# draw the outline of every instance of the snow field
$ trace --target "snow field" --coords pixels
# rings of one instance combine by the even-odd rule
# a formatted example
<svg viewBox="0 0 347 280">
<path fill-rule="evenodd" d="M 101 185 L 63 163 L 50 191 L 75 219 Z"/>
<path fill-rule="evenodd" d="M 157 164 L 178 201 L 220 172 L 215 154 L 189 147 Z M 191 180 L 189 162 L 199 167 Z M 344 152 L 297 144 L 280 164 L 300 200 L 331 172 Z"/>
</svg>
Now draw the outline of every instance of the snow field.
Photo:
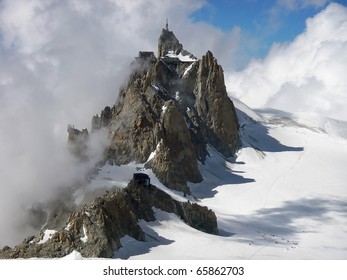
<svg viewBox="0 0 347 280">
<path fill-rule="evenodd" d="M 189 199 L 213 210 L 216 214 L 220 232 L 218 236 L 204 233 L 187 226 L 177 216 L 155 209 L 157 221 L 148 223 L 144 221 L 139 222 L 146 235 L 147 242 L 139 242 L 126 235 L 122 240 L 123 247 L 114 254 L 114 258 L 129 259 L 347 259 L 347 188 L 346 184 L 347 180 L 347 140 L 339 133 L 327 133 L 322 121 L 300 115 L 292 116 L 274 110 L 253 111 L 240 102 L 236 101 L 241 128 L 240 132 L 243 144 L 235 158 L 226 159 L 209 147 L 210 156 L 200 168 L 204 181 L 198 184 L 189 184 L 193 194 Z M 107 187 L 114 184 L 124 187 L 135 171 L 140 170 L 150 175 L 152 183 L 181 201 L 186 201 L 182 193 L 171 191 L 161 184 L 151 171 L 142 169 L 141 165 L 131 164 L 121 167 L 106 165 L 91 182 L 91 186 L 103 185 Z M 347 128 L 340 122 L 329 122 L 331 132 L 343 131 Z"/>
<path fill-rule="evenodd" d="M 201 183 L 190 186 L 199 203 L 212 209 L 217 215 L 220 236 L 209 235 L 190 228 L 173 215 L 160 212 L 156 215 L 159 221 L 142 226 L 146 230 L 150 229 L 170 244 L 160 245 L 163 241 L 148 246 L 147 253 L 136 252 L 138 241 L 133 241 L 132 250 L 126 257 L 133 259 L 309 259 L 347 259 L 347 241 L 345 237 L 347 230 L 347 175 L 345 171 L 347 164 L 347 143 L 343 138 L 325 133 L 319 129 L 298 124 L 287 119 L 269 114 L 260 114 L 260 119 L 265 120 L 259 124 L 244 119 L 243 137 L 244 145 L 235 158 L 226 160 L 210 148 L 211 157 L 200 167 L 205 180 Z M 131 242 L 124 246 L 124 250 L 130 246 Z"/>
</svg>

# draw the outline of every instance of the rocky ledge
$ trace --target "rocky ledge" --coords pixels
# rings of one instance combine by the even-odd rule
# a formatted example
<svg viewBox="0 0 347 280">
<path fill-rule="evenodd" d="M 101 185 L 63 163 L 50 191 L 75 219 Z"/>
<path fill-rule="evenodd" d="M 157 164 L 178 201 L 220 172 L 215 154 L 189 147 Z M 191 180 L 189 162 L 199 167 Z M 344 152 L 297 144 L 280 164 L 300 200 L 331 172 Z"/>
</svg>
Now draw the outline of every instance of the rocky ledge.
<svg viewBox="0 0 347 280">
<path fill-rule="evenodd" d="M 139 241 L 146 241 L 146 235 L 138 224 L 138 220 L 155 221 L 155 214 L 153 208 L 157 208 L 167 212 L 174 213 L 186 223 L 196 229 L 212 234 L 218 234 L 217 222 L 215 214 L 207 208 L 194 203 L 176 201 L 169 195 L 158 189 L 153 185 L 145 186 L 132 180 L 126 188 L 108 192 L 102 197 L 98 197 L 88 206 L 86 205 L 76 212 L 73 212 L 69 217 L 64 226 L 54 230 L 42 229 L 38 235 L 27 238 L 19 245 L 13 248 L 6 246 L 0 252 L 0 258 L 10 259 L 13 258 L 57 258 L 65 256 L 75 250 L 79 251 L 83 257 L 94 257 L 111 258 L 114 252 L 121 247 L 120 239 L 126 235 L 128 235 Z"/>
</svg>

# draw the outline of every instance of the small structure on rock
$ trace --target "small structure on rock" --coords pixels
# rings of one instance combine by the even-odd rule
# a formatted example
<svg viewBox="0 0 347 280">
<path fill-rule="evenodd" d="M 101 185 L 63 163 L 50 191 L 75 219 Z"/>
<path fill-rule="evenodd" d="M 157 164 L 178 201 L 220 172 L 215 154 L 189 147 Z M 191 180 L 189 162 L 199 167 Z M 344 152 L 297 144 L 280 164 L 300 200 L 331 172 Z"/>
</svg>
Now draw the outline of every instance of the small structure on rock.
<svg viewBox="0 0 347 280">
<path fill-rule="evenodd" d="M 147 174 L 141 173 L 134 173 L 133 176 L 133 180 L 137 183 L 145 186 L 149 186 L 150 184 L 150 178 Z"/>
<path fill-rule="evenodd" d="M 135 61 L 142 63 L 144 62 L 148 62 L 154 64 L 157 60 L 154 54 L 154 52 L 150 51 L 139 51 L 139 53 L 138 57 L 135 57 Z"/>
</svg>

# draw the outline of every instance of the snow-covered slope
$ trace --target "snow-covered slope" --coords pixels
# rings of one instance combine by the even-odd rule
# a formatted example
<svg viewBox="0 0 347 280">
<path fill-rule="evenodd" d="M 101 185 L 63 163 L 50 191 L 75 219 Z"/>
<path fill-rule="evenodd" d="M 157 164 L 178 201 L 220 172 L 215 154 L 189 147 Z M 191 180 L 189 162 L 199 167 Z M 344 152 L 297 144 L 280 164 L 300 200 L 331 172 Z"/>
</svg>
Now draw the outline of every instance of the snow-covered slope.
<svg viewBox="0 0 347 280">
<path fill-rule="evenodd" d="M 294 116 L 283 112 L 271 110 L 253 111 L 237 100 L 235 102 L 240 120 L 243 146 L 235 158 L 226 160 L 210 148 L 211 157 L 200 168 L 205 180 L 201 184 L 190 185 L 196 200 L 202 205 L 206 205 L 217 214 L 220 236 L 206 234 L 189 227 L 174 215 L 156 210 L 157 221 L 149 223 L 141 221 L 141 225 L 147 234 L 147 242 L 138 242 L 129 237 L 123 238 L 123 246 L 113 257 L 120 258 L 143 259 L 347 259 L 347 242 L 346 238 L 347 226 L 347 141 L 341 131 L 346 131 L 347 126 L 343 122 L 319 119 L 312 116 Z"/>
</svg>

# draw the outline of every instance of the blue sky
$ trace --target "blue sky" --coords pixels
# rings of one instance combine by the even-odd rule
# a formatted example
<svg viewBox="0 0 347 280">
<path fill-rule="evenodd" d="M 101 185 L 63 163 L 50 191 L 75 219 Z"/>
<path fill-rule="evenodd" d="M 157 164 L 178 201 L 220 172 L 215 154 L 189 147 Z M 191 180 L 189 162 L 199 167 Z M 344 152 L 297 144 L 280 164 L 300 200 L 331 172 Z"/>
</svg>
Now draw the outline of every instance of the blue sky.
<svg viewBox="0 0 347 280">
<path fill-rule="evenodd" d="M 298 35 L 304 31 L 306 19 L 313 16 L 323 10 L 329 3 L 333 2 L 347 5 L 347 0 L 338 0 L 334 1 L 328 0 L 206 0 L 206 4 L 200 9 L 194 12 L 190 17 L 193 22 L 205 22 L 211 24 L 226 33 L 236 26 L 240 27 L 243 33 L 256 41 L 254 49 L 250 48 L 252 52 L 251 56 L 261 58 L 265 56 L 271 46 L 275 42 L 286 42 L 291 41 Z"/>
</svg>

